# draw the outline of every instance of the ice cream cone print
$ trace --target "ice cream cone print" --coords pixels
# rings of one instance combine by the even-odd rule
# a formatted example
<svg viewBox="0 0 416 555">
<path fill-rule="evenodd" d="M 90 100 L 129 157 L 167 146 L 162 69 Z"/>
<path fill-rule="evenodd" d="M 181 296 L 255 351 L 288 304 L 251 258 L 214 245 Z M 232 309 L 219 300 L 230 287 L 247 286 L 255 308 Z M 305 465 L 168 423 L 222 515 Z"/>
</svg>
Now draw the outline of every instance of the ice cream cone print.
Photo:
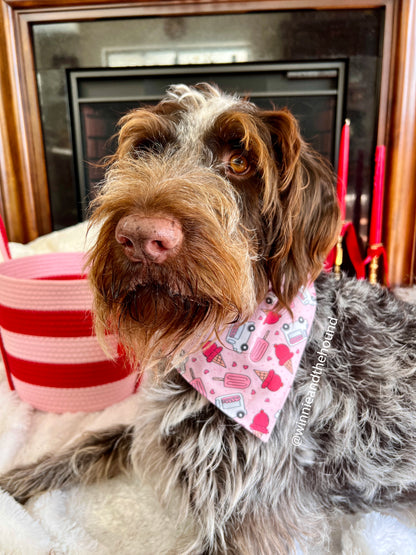
<svg viewBox="0 0 416 555">
<path fill-rule="evenodd" d="M 262 389 L 266 389 L 266 388 L 271 391 L 276 391 L 282 387 L 283 383 L 279 375 L 277 374 L 272 370 L 270 370 L 267 374 L 267 376 L 262 385 Z"/>
<path fill-rule="evenodd" d="M 277 344 L 279 345 L 274 345 L 276 357 L 278 358 L 280 365 L 285 367 L 289 372 L 293 373 L 292 358 L 295 355 L 290 350 L 285 344 Z"/>
<path fill-rule="evenodd" d="M 268 324 L 273 325 L 277 323 L 280 320 L 281 316 L 282 315 L 272 310 L 271 310 L 266 313 L 267 314 L 263 324 Z"/>
<path fill-rule="evenodd" d="M 250 425 L 251 430 L 265 434 L 269 433 L 268 431 L 269 419 L 268 415 L 262 410 L 260 410 L 260 412 L 255 415 L 251 424 Z"/>
<path fill-rule="evenodd" d="M 291 373 L 293 374 L 293 366 L 291 358 L 284 363 L 285 368 Z"/>
<path fill-rule="evenodd" d="M 221 355 L 222 347 L 217 346 L 216 343 L 210 342 L 206 342 L 203 347 L 203 353 L 207 360 L 207 362 L 214 362 L 225 368 L 227 367 Z"/>
<path fill-rule="evenodd" d="M 268 371 L 266 371 L 254 370 L 254 371 L 260 379 L 263 382 L 266 378 L 268 374 Z"/>
<path fill-rule="evenodd" d="M 281 379 L 279 375 L 274 372 L 273 370 L 267 371 L 254 370 L 262 382 L 262 389 L 268 389 L 271 391 L 277 391 L 283 384 Z"/>
<path fill-rule="evenodd" d="M 264 434 L 259 431 L 255 430 L 252 429 L 252 434 L 258 438 L 258 439 L 262 439 Z"/>
<path fill-rule="evenodd" d="M 214 362 L 220 365 L 225 368 L 226 368 L 226 365 L 221 355 L 222 354 L 217 354 L 212 360 L 212 362 Z"/>
</svg>

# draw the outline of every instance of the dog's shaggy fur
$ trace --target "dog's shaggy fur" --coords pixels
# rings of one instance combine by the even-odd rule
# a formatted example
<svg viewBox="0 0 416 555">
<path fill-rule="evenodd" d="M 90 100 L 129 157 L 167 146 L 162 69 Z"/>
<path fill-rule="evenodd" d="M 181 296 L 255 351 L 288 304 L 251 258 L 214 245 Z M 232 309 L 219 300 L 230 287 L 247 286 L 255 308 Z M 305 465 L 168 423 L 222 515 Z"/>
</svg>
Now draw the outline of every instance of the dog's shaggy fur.
<svg viewBox="0 0 416 555">
<path fill-rule="evenodd" d="M 102 227 L 90 257 L 97 327 L 103 338 L 106 330 L 116 330 L 132 360 L 140 360 L 142 369 L 152 368 L 137 400 L 141 407 L 136 423 L 89 436 L 66 451 L 0 477 L 0 485 L 22 502 L 41 491 L 108 478 L 122 472 L 157 470 L 161 497 L 166 500 L 179 484 L 182 494 L 179 515 L 193 514 L 199 532 L 180 553 L 275 554 L 294 550 L 295 543 L 323 538 L 330 520 L 343 512 L 367 510 L 413 499 L 416 480 L 416 308 L 398 300 L 383 288 L 360 281 L 320 273 L 325 255 L 334 243 L 340 226 L 333 176 L 327 165 L 301 139 L 296 121 L 287 111 L 260 111 L 255 106 L 207 85 L 194 88 L 175 86 L 158 106 L 131 112 L 121 121 L 118 150 L 112 159 L 103 189 L 97 200 L 94 220 Z M 268 444 L 264 443 L 229 419 L 189 385 L 174 368 L 191 336 L 204 338 L 227 322 L 247 320 L 272 283 L 279 305 L 288 307 L 301 286 L 316 279 L 317 305 L 315 321 L 293 387 Z M 142 240 L 137 246 L 124 235 L 124 223 L 144 221 L 163 222 L 163 238 L 149 249 Z M 311 404 L 312 367 L 319 367 L 319 382 Z M 328 336 L 328 321 L 334 324 Z"/>
</svg>

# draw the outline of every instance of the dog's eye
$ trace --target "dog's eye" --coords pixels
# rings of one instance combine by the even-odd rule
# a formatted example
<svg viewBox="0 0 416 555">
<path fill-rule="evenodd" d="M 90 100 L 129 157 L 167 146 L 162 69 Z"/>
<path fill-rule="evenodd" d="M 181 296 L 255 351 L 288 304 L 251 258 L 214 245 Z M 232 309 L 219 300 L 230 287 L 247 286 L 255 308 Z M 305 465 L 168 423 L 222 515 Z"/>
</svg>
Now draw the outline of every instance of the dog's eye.
<svg viewBox="0 0 416 555">
<path fill-rule="evenodd" d="M 244 155 L 236 153 L 231 156 L 228 163 L 229 168 L 234 174 L 241 175 L 247 173 L 250 168 L 250 165 L 248 159 Z"/>
</svg>

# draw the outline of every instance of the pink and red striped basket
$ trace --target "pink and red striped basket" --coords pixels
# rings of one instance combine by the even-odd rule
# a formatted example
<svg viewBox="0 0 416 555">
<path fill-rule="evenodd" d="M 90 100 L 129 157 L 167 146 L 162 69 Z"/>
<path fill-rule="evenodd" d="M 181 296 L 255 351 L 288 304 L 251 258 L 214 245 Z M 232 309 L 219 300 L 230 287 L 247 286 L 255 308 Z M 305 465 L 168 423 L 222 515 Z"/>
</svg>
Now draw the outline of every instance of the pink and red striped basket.
<svg viewBox="0 0 416 555">
<path fill-rule="evenodd" d="M 0 250 L 5 261 L 0 264 L 0 345 L 10 388 L 16 390 L 20 398 L 40 410 L 58 413 L 84 411 L 97 411 L 122 400 L 136 391 L 138 384 L 138 374 L 118 352 L 116 337 L 109 337 L 109 343 L 114 358 L 108 358 L 100 346 L 94 334 L 91 311 L 92 297 L 83 267 L 85 262 L 84 253 L 56 253 L 36 255 L 11 260 L 4 224 L 0 220 Z"/>
</svg>

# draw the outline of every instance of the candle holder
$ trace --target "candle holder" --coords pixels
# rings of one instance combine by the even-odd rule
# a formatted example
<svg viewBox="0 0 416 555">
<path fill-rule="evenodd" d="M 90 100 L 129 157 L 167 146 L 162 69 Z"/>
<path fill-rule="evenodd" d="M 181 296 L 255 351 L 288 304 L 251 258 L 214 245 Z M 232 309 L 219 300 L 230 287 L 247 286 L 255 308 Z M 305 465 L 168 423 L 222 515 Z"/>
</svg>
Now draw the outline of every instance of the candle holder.
<svg viewBox="0 0 416 555">
<path fill-rule="evenodd" d="M 371 261 L 369 267 L 369 282 L 374 285 L 378 282 L 378 276 L 379 258 L 378 256 L 374 256 Z"/>
<path fill-rule="evenodd" d="M 380 257 L 383 257 L 384 279 L 387 286 L 390 287 L 390 284 L 388 278 L 388 270 L 387 255 L 384 247 L 382 243 L 370 245 L 367 250 L 367 256 L 363 263 L 365 265 L 369 264 L 369 274 L 368 279 L 370 283 L 375 284 L 379 282 L 379 267 Z"/>
<path fill-rule="evenodd" d="M 341 267 L 343 260 L 343 249 L 342 244 L 343 236 L 340 234 L 338 238 L 337 243 L 335 248 L 336 250 L 335 255 L 334 272 L 336 279 L 340 279 L 341 277 Z"/>
<path fill-rule="evenodd" d="M 365 270 L 362 258 L 358 240 L 356 232 L 352 222 L 348 221 L 343 223 L 340 234 L 339 234 L 336 246 L 334 248 L 334 260 L 333 272 L 338 280 L 341 276 L 341 267 L 343 262 L 344 250 L 343 243 L 345 239 L 345 247 L 358 279 L 365 279 Z M 329 256 L 327 260 L 331 260 Z"/>
</svg>

